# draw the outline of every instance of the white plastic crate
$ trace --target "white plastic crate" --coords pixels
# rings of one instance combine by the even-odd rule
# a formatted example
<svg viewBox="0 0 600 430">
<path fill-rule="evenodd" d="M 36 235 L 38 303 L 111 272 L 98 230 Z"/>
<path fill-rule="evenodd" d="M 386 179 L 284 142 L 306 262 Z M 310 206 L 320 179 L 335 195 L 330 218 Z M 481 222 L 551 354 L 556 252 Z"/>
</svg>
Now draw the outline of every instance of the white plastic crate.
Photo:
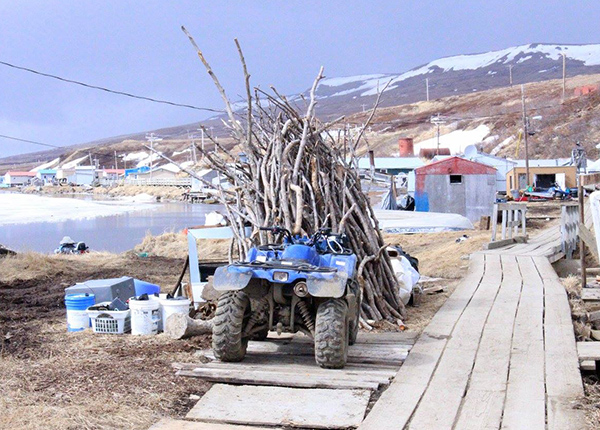
<svg viewBox="0 0 600 430">
<path fill-rule="evenodd" d="M 97 311 L 88 309 L 87 311 L 92 324 L 92 328 L 95 333 L 122 334 L 131 331 L 131 315 L 130 310 L 120 311 L 111 311 L 105 310 Z"/>
</svg>

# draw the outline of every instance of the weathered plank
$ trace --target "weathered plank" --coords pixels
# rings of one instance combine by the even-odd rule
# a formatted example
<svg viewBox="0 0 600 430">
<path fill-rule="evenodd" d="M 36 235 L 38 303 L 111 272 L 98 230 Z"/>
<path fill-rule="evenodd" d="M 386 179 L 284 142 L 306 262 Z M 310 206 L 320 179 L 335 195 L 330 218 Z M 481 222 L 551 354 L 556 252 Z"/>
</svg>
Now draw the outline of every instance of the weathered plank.
<svg viewBox="0 0 600 430">
<path fill-rule="evenodd" d="M 268 430 L 282 430 L 282 427 L 263 427 L 239 425 L 210 423 L 194 421 L 175 420 L 168 418 L 163 418 L 152 426 L 149 430 Z"/>
<path fill-rule="evenodd" d="M 393 381 L 374 406 L 360 428 L 371 430 L 402 429 L 408 422 L 426 390 L 454 327 L 480 284 L 485 271 L 485 257 L 481 254 L 472 254 L 469 272 L 457 287 L 455 291 L 435 315 L 417 342 Z"/>
<path fill-rule="evenodd" d="M 374 378 L 366 377 L 362 378 L 352 377 L 345 378 L 343 377 L 337 378 L 320 375 L 310 375 L 256 370 L 252 371 L 245 371 L 217 368 L 197 368 L 193 370 L 181 370 L 177 372 L 178 376 L 198 377 L 211 382 L 238 384 L 302 388 L 350 389 L 361 389 L 374 391 L 378 389 L 380 385 L 385 385 L 389 384 L 389 378 Z"/>
<path fill-rule="evenodd" d="M 582 361 L 594 360 L 592 361 L 600 360 L 600 342 L 577 342 L 577 349 L 579 361 L 584 362 Z"/>
<path fill-rule="evenodd" d="M 502 277 L 502 268 L 499 256 L 487 255 L 485 262 L 485 272 L 479 287 L 474 293 L 471 300 L 457 322 L 436 370 L 424 395 L 419 406 L 410 422 L 410 429 L 452 429 L 454 418 L 458 413 L 462 400 L 473 366 L 483 329 L 501 283 Z"/>
<path fill-rule="evenodd" d="M 596 301 L 600 300 L 600 288 L 582 288 L 581 298 L 585 301 L 585 300 L 590 301 Z"/>
<path fill-rule="evenodd" d="M 544 367 L 543 298 L 544 290 L 543 283 L 531 257 L 518 256 L 517 260 L 523 281 L 520 300 L 516 316 L 513 337 L 509 375 L 502 428 L 511 429 L 515 428 L 544 429 L 546 418 L 545 380 Z"/>
<path fill-rule="evenodd" d="M 512 256 L 502 256 L 502 267 L 503 277 L 501 286 L 484 328 L 475 363 L 469 384 L 455 429 L 498 429 L 501 422 L 507 383 L 514 323 L 514 318 L 519 301 L 522 282 L 518 269 L 516 258 Z"/>
<path fill-rule="evenodd" d="M 363 419 L 370 397 L 370 391 L 352 390 L 333 390 L 319 389 L 307 390 L 292 388 L 244 386 L 235 386 L 216 384 L 207 392 L 188 414 L 185 418 L 224 423 L 262 425 L 278 425 L 315 428 L 348 428 L 357 427 Z"/>
</svg>

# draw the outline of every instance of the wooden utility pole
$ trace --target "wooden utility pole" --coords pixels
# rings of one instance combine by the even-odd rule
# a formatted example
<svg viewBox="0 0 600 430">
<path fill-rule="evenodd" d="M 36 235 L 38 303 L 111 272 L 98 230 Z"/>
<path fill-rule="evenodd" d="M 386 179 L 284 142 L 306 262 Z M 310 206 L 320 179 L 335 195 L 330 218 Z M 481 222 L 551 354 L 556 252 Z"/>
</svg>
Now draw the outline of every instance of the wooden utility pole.
<svg viewBox="0 0 600 430">
<path fill-rule="evenodd" d="M 580 235 L 579 245 L 580 251 L 581 278 L 581 284 L 584 289 L 588 281 L 587 280 L 586 262 L 585 260 L 586 246 L 584 241 Z M 580 215 L 579 220 L 581 225 L 585 224 L 584 203 L 584 189 L 581 182 L 581 176 L 579 177 L 578 192 L 579 214 Z"/>
<path fill-rule="evenodd" d="M 564 53 L 562 54 L 563 60 L 563 78 L 562 97 L 562 101 L 563 103 L 565 99 L 566 89 L 566 53 Z"/>
<path fill-rule="evenodd" d="M 430 79 L 426 78 L 426 100 L 429 101 L 430 101 L 429 92 L 429 80 Z"/>
<path fill-rule="evenodd" d="M 437 146 L 436 155 L 440 155 L 440 125 L 446 123 L 446 121 L 441 118 L 439 112 L 436 116 L 432 116 L 430 121 L 437 126 L 437 134 L 436 132 L 437 138 Z"/>
<path fill-rule="evenodd" d="M 115 169 L 118 169 L 117 158 L 117 153 L 115 149 L 114 153 L 115 165 Z"/>
<path fill-rule="evenodd" d="M 524 86 L 522 83 L 521 87 L 522 97 L 522 109 L 524 137 L 525 151 L 526 178 L 527 186 L 528 188 L 530 185 L 530 175 L 529 165 L 528 142 L 528 132 L 529 134 L 528 125 L 528 119 L 526 113 L 526 109 L 524 91 Z M 518 177 L 517 180 L 518 183 Z"/>
</svg>

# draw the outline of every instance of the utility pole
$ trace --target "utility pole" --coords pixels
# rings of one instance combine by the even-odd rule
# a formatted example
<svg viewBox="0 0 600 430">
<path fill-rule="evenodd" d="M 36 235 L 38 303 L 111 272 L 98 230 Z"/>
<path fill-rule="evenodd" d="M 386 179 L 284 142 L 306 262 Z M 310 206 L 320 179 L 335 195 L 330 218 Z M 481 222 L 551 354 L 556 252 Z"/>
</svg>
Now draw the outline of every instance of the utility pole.
<svg viewBox="0 0 600 430">
<path fill-rule="evenodd" d="M 435 116 L 432 116 L 430 120 L 431 123 L 436 125 L 437 127 L 437 146 L 436 155 L 439 155 L 440 151 L 440 125 L 446 123 L 446 121 L 441 117 L 439 113 Z"/>
<path fill-rule="evenodd" d="M 563 100 L 565 99 L 566 87 L 566 53 L 561 54 L 563 55 Z"/>
<path fill-rule="evenodd" d="M 88 154 L 90 166 L 93 165 L 91 153 L 92 152 L 88 151 Z"/>
<path fill-rule="evenodd" d="M 508 66 L 509 70 L 509 81 L 511 88 L 513 85 L 513 78 L 512 71 L 513 65 L 510 65 Z"/>
<path fill-rule="evenodd" d="M 524 86 L 522 83 L 521 87 L 522 97 L 522 115 L 524 135 L 525 151 L 526 178 L 527 186 L 528 188 L 530 185 L 530 175 L 529 165 L 528 142 L 528 132 L 529 134 L 528 119 L 526 113 L 525 97 L 524 92 Z"/>
<path fill-rule="evenodd" d="M 426 100 L 429 101 L 430 101 L 429 92 L 429 80 L 430 79 L 426 78 Z"/>
<path fill-rule="evenodd" d="M 154 133 L 150 133 L 149 136 L 147 133 L 146 138 L 150 143 L 151 152 L 150 157 L 150 179 L 152 179 L 153 161 L 153 154 L 154 156 L 153 146 L 154 142 L 158 142 L 164 140 L 161 138 L 157 137 Z"/>
<path fill-rule="evenodd" d="M 118 169 L 117 158 L 117 153 L 115 149 L 114 153 L 115 165 L 115 169 Z"/>
</svg>

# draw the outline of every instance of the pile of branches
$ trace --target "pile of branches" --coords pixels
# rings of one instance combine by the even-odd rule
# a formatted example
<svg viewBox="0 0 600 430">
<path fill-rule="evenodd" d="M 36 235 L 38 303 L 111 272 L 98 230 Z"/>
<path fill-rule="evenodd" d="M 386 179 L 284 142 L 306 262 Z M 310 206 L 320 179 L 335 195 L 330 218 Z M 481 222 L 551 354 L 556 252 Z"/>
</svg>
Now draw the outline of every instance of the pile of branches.
<svg viewBox="0 0 600 430">
<path fill-rule="evenodd" d="M 320 228 L 329 227 L 335 232 L 346 234 L 359 263 L 358 278 L 364 294 L 361 316 L 364 320 L 386 320 L 396 322 L 404 317 L 405 309 L 400 297 L 397 283 L 376 218 L 367 196 L 362 190 L 358 173 L 356 151 L 363 136 L 362 131 L 354 135 L 344 131 L 333 133 L 332 128 L 344 118 L 325 124 L 315 117 L 316 89 L 323 76 L 322 67 L 312 86 L 304 113 L 272 88 L 274 96 L 257 89 L 252 90 L 244 56 L 237 40 L 236 44 L 245 76 L 247 105 L 242 114 L 236 113 L 224 90 L 209 64 L 189 33 L 183 28 L 221 95 L 229 118 L 228 126 L 235 141 L 235 148 L 243 153 L 243 157 L 233 153 L 213 139 L 214 146 L 219 148 L 219 154 L 198 148 L 210 166 L 232 185 L 226 189 L 220 188 L 219 199 L 225 206 L 234 236 L 230 249 L 230 261 L 235 253 L 243 260 L 251 246 L 269 243 L 268 234 L 259 227 L 283 226 L 296 235 L 311 235 Z M 252 229 L 250 236 L 245 232 L 249 225 Z"/>
</svg>

